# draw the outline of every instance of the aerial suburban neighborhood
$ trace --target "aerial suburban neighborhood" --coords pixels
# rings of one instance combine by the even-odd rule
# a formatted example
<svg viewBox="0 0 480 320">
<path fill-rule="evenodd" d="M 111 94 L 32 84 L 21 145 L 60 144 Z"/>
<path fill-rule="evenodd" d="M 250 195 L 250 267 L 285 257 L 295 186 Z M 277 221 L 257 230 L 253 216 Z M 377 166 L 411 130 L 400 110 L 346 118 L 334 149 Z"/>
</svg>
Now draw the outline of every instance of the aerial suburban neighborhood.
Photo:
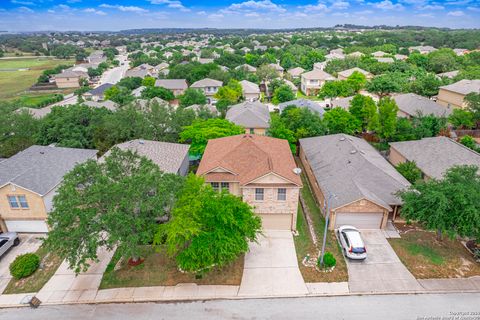
<svg viewBox="0 0 480 320">
<path fill-rule="evenodd" d="M 113 31 L 57 31 L 56 22 L 29 30 L 21 18 L 17 30 L 0 23 L 0 53 L 0 319 L 122 319 L 127 318 L 204 319 L 479 319 L 480 311 L 480 57 L 479 7 L 477 1 L 468 1 L 470 15 L 450 10 L 447 19 L 465 19 L 465 27 L 435 27 L 389 26 L 388 21 L 373 27 L 358 19 L 331 27 L 279 27 L 276 21 L 237 28 L 236 18 L 222 27 L 202 28 L 147 28 L 150 19 L 164 19 L 163 14 L 146 7 L 107 3 L 85 8 L 81 1 L 68 1 L 48 9 L 50 15 L 69 14 L 73 24 L 58 30 L 95 30 L 77 25 L 76 18 L 88 13 L 111 22 L 110 13 L 119 11 L 128 26 L 135 21 L 140 27 Z M 214 16 L 198 11 L 192 20 L 219 21 L 239 9 L 248 21 L 256 11 L 269 10 L 282 19 L 293 19 L 289 4 L 253 0 L 224 7 Z M 445 10 L 440 4 L 427 1 L 360 1 L 355 5 L 385 10 Z M 307 20 L 310 12 L 345 12 L 353 2 L 322 1 L 299 6 Z M 34 2 L 13 1 L 0 12 L 0 18 L 33 16 L 37 13 Z M 151 5 L 179 9 L 189 17 L 196 8 L 171 0 L 151 1 Z"/>
</svg>

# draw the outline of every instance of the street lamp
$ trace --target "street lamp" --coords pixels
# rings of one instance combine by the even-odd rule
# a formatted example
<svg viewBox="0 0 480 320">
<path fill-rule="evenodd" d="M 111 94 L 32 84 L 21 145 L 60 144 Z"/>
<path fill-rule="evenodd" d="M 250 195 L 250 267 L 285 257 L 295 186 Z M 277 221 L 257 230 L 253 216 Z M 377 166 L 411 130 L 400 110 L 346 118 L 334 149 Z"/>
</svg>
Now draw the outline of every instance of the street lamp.
<svg viewBox="0 0 480 320">
<path fill-rule="evenodd" d="M 326 199 L 326 201 L 324 206 L 324 210 L 326 210 L 325 219 L 325 226 L 324 230 L 323 241 L 320 258 L 320 265 L 323 266 L 324 255 L 325 253 L 326 240 L 328 229 L 331 205 L 330 204 L 331 199 L 333 198 L 337 199 L 337 196 L 327 191 L 328 192 L 328 196 Z"/>
</svg>

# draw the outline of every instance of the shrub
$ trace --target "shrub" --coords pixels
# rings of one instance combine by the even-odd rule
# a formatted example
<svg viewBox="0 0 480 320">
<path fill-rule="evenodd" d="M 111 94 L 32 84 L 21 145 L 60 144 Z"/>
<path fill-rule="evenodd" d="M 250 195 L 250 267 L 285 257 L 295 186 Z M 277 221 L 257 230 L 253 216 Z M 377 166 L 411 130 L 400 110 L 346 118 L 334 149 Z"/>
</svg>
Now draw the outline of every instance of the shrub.
<svg viewBox="0 0 480 320">
<path fill-rule="evenodd" d="M 39 256 L 33 253 L 27 253 L 22 255 L 17 256 L 14 261 L 10 264 L 9 268 L 11 274 L 14 278 L 19 279 L 27 277 L 34 273 L 38 268 L 40 264 L 40 260 Z"/>
<path fill-rule="evenodd" d="M 335 266 L 336 264 L 336 260 L 332 253 L 330 252 L 325 252 L 323 261 L 323 267 L 325 268 L 331 268 Z M 318 262 L 318 266 L 321 267 L 322 267 L 320 264 L 321 258 L 322 257 L 319 257 Z"/>
</svg>

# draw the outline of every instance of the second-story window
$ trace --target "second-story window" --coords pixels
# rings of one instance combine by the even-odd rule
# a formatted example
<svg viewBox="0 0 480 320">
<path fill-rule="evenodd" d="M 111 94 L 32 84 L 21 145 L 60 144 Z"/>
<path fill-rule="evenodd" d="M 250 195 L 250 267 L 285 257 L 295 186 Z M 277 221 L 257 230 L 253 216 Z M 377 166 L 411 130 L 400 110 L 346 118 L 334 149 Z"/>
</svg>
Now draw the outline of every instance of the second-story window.
<svg viewBox="0 0 480 320">
<path fill-rule="evenodd" d="M 281 201 L 285 201 L 286 199 L 286 188 L 279 188 L 278 191 L 277 196 L 277 200 Z"/>
<path fill-rule="evenodd" d="M 7 196 L 9 204 L 12 209 L 20 209 L 18 208 L 27 209 L 29 208 L 29 206 L 25 195 L 10 195 L 12 196 Z"/>
<path fill-rule="evenodd" d="M 259 201 L 263 201 L 264 199 L 264 189 L 262 188 L 256 188 L 255 191 L 255 200 Z"/>
</svg>

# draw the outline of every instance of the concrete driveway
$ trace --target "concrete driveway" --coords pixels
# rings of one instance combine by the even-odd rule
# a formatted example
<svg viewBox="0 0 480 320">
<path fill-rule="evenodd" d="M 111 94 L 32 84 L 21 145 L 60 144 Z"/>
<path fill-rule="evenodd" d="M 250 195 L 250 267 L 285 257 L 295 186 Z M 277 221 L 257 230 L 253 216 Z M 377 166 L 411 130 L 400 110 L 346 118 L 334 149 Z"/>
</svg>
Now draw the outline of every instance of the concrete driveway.
<svg viewBox="0 0 480 320">
<path fill-rule="evenodd" d="M 9 282 L 12 277 L 10 274 L 9 267 L 10 263 L 19 255 L 27 253 L 36 252 L 40 246 L 42 242 L 40 238 L 42 238 L 46 235 L 40 234 L 19 234 L 20 243 L 17 247 L 12 247 L 4 256 L 0 258 L 0 294 L 4 291 Z"/>
<path fill-rule="evenodd" d="M 347 263 L 349 276 L 349 287 L 351 293 L 365 293 L 398 292 L 416 292 L 423 291 L 423 288 L 408 270 L 402 263 L 386 239 L 382 231 L 378 230 L 363 230 L 362 236 L 366 245 L 368 257 L 363 261 L 353 261 L 347 259 Z"/>
<path fill-rule="evenodd" d="M 245 265 L 242 280 L 239 291 L 238 296 L 279 296 L 300 295 L 307 294 L 308 291 L 298 266 L 292 233 L 289 231 L 265 230 L 263 236 L 259 237 L 258 243 L 251 243 L 249 251 L 245 257 Z"/>
</svg>

